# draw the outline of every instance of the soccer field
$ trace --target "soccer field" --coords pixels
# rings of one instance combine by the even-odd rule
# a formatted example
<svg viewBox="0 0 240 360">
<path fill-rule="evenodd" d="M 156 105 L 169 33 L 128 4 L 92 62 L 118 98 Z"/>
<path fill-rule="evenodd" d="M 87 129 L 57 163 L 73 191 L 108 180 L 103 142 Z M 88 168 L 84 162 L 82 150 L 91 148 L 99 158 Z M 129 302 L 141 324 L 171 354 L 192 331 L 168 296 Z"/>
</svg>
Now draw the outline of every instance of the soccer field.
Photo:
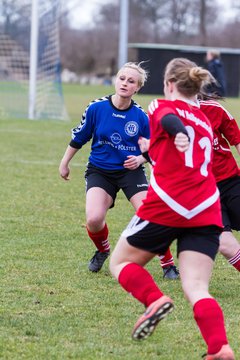
<svg viewBox="0 0 240 360">
<path fill-rule="evenodd" d="M 68 85 L 64 87 L 64 97 L 71 118 L 71 122 L 53 121 L 7 120 L 1 117 L 0 124 L 1 169 L 0 174 L 1 191 L 0 232 L 1 249 L 0 276 L 1 280 L 0 311 L 0 359 L 55 360 L 60 359 L 103 360 L 198 360 L 206 350 L 205 346 L 193 319 L 190 306 L 184 298 L 179 281 L 162 280 L 162 271 L 156 258 L 147 266 L 163 291 L 175 301 L 175 311 L 166 318 L 147 341 L 135 342 L 131 339 L 132 326 L 144 309 L 138 302 L 124 292 L 110 275 L 107 262 L 98 274 L 89 273 L 87 265 L 95 249 L 85 233 L 85 190 L 84 173 L 89 151 L 89 144 L 82 148 L 72 161 L 70 181 L 65 182 L 59 177 L 58 170 L 59 163 L 71 136 L 71 128 L 78 124 L 83 110 L 91 100 L 113 92 L 112 87 Z M 236 360 L 240 359 L 240 344 L 239 329 L 240 317 L 239 294 L 239 274 L 222 256 L 218 254 L 210 288 L 212 294 L 219 302 L 224 310 L 226 326 L 230 343 L 236 354 Z M 107 220 L 110 233 L 110 240 L 112 248 L 133 214 L 133 209 L 120 192 L 115 207 L 108 212 Z M 239 99 L 227 99 L 223 105 L 239 120 Z M 149 102 L 155 96 L 137 95 L 135 99 L 146 109 Z M 175 247 L 173 245 L 172 250 L 176 260 Z M 240 235 L 236 235 L 240 241 Z"/>
</svg>

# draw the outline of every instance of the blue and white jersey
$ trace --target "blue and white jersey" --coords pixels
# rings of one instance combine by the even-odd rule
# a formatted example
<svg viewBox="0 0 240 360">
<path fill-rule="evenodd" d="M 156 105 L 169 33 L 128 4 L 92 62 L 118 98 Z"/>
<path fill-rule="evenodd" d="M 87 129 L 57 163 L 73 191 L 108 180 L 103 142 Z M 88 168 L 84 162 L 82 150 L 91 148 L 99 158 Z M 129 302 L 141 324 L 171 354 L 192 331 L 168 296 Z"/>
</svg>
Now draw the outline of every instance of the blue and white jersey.
<svg viewBox="0 0 240 360">
<path fill-rule="evenodd" d="M 108 170 L 119 170 L 124 169 L 123 164 L 129 155 L 137 156 L 141 154 L 138 142 L 139 137 L 149 138 L 150 134 L 148 117 L 140 105 L 132 100 L 130 107 L 125 110 L 118 110 L 112 103 L 110 95 L 102 98 L 92 101 L 88 106 L 84 112 L 79 126 L 72 130 L 72 140 L 70 144 L 73 144 L 75 148 L 80 148 L 86 143 L 92 139 L 91 150 L 89 158 L 90 163 L 97 167 Z"/>
</svg>

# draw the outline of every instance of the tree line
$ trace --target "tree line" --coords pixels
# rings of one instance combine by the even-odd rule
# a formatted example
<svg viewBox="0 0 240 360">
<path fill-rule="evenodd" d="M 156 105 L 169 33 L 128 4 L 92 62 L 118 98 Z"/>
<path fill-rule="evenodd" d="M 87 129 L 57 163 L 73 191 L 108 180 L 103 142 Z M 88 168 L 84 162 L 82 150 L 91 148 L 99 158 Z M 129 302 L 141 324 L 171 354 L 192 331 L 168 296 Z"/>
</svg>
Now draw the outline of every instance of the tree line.
<svg viewBox="0 0 240 360">
<path fill-rule="evenodd" d="M 229 0 L 229 6 L 232 10 L 233 16 L 226 18 L 222 7 L 217 0 L 129 0 L 129 34 L 128 39 L 129 43 L 152 43 L 188 45 L 219 47 L 240 48 L 240 39 L 238 35 L 238 30 L 240 27 L 240 2 L 235 0 Z M 102 5 L 95 17 L 94 25 L 90 28 L 72 29 L 68 14 L 62 18 L 61 29 L 61 55 L 63 66 L 79 74 L 85 73 L 106 72 L 115 73 L 117 64 L 118 54 L 119 23 L 120 9 L 119 2 L 122 0 L 115 0 L 108 4 Z M 134 53 L 129 48 L 129 56 L 130 60 L 134 60 Z"/>
<path fill-rule="evenodd" d="M 240 0 L 229 0 L 228 5 L 232 10 L 232 17 L 226 17 L 223 9 L 218 0 L 129 0 L 129 30 L 128 43 L 155 43 L 236 48 L 240 48 L 240 39 L 238 35 L 240 27 Z M 66 68 L 78 74 L 114 74 L 117 69 L 120 8 L 120 0 L 113 0 L 99 6 L 98 11 L 95 15 L 93 23 L 90 27 L 76 29 L 71 26 L 71 13 L 67 5 L 63 3 L 60 21 L 60 47 L 62 68 Z M 25 47 L 29 49 L 29 43 L 31 7 L 31 0 L 0 0 L 0 32 L 6 33 Z M 129 48 L 129 60 L 134 60 L 135 52 Z M 82 11 L 78 6 L 75 11 Z M 53 0 L 45 0 L 47 4 Z"/>
</svg>

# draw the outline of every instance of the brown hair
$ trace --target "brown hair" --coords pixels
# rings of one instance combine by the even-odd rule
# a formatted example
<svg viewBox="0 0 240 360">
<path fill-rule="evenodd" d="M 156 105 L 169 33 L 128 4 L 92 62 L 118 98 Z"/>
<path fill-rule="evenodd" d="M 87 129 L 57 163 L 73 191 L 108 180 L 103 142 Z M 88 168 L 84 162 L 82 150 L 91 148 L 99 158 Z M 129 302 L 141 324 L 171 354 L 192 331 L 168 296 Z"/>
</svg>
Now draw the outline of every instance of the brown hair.
<svg viewBox="0 0 240 360">
<path fill-rule="evenodd" d="M 191 96 L 195 95 L 199 93 L 203 87 L 213 82 L 214 80 L 213 76 L 211 75 L 209 71 L 197 65 L 193 62 L 188 59 L 184 58 L 173 58 L 167 65 L 165 71 L 164 77 L 164 81 L 169 82 L 174 82 L 176 85 L 178 91 L 182 94 L 186 96 Z"/>
<path fill-rule="evenodd" d="M 201 100 L 214 100 L 218 101 L 221 100 L 225 100 L 225 98 L 215 93 L 212 93 L 208 94 L 205 90 L 201 90 L 199 94 L 198 95 L 198 99 Z"/>
</svg>

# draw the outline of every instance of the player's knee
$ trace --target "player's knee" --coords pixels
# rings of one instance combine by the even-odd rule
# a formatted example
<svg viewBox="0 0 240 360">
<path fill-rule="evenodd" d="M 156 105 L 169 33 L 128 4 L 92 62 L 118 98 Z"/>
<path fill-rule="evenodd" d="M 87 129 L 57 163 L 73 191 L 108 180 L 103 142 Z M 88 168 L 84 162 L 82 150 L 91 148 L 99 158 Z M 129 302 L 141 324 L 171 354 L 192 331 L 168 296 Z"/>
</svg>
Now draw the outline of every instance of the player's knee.
<svg viewBox="0 0 240 360">
<path fill-rule="evenodd" d="M 223 231 L 220 238 L 219 252 L 228 259 L 234 256 L 239 249 L 240 246 L 238 241 L 234 236 L 232 232 L 228 231 Z"/>
<path fill-rule="evenodd" d="M 94 233 L 102 230 L 102 229 L 104 225 L 104 217 L 102 215 L 98 214 L 89 214 L 91 215 L 87 216 L 87 222 L 86 220 L 87 227 L 90 231 Z"/>
</svg>

